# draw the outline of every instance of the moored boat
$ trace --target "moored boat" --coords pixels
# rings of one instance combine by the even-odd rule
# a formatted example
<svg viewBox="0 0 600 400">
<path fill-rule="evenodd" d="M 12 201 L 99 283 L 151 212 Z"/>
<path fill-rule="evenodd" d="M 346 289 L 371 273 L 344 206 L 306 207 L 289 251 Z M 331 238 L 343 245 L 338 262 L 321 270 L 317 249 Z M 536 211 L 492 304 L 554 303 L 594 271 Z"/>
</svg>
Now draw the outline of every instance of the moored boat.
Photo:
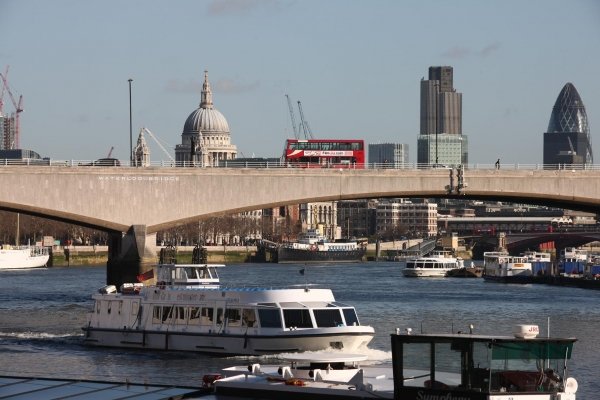
<svg viewBox="0 0 600 400">
<path fill-rule="evenodd" d="M 366 252 L 366 247 L 355 240 L 346 240 L 330 241 L 322 235 L 316 230 L 310 230 L 300 235 L 297 241 L 283 243 L 278 247 L 277 256 L 279 263 L 332 263 L 361 262 Z"/>
<path fill-rule="evenodd" d="M 354 351 L 367 345 L 374 336 L 374 328 L 360 324 L 355 308 L 336 301 L 330 289 L 322 289 L 307 285 L 289 288 L 255 288 L 251 287 L 231 288 L 220 286 L 217 270 L 225 266 L 213 264 L 161 264 L 156 267 L 156 286 L 137 283 L 124 284 L 118 293 L 115 286 L 106 286 L 93 296 L 95 303 L 85 327 L 85 342 L 92 345 L 102 346 L 244 355 L 256 355 L 289 352 L 315 351 L 333 348 Z"/>
<path fill-rule="evenodd" d="M 531 263 L 527 257 L 521 256 L 512 256 L 505 252 L 484 252 L 484 265 L 483 278 L 488 281 L 492 281 L 504 283 L 518 283 L 525 284 L 534 282 L 534 278 Z"/>
<path fill-rule="evenodd" d="M 5 246 L 0 249 L 0 270 L 7 269 L 26 269 L 44 267 L 46 266 L 49 259 L 49 254 L 47 248 L 38 246 Z"/>
<path fill-rule="evenodd" d="M 409 329 L 391 335 L 392 367 L 374 365 L 361 367 L 366 358 L 353 354 L 321 354 L 285 360 L 289 365 L 267 365 L 253 364 L 249 366 L 226 368 L 219 374 L 206 377 L 207 386 L 213 386 L 217 398 L 279 398 L 312 399 L 316 398 L 339 399 L 363 398 L 421 400 L 425 399 L 546 400 L 575 400 L 578 386 L 577 381 L 568 375 L 567 363 L 571 358 L 575 338 L 538 337 L 539 329 L 537 325 L 516 325 L 513 330 L 513 336 L 483 335 L 470 333 L 415 334 Z"/>
<path fill-rule="evenodd" d="M 414 258 L 406 261 L 405 267 L 402 271 L 403 275 L 407 277 L 445 277 L 450 272 L 465 267 L 462 258 L 453 256 L 451 252 L 447 251 L 435 251 L 429 256 Z"/>
</svg>

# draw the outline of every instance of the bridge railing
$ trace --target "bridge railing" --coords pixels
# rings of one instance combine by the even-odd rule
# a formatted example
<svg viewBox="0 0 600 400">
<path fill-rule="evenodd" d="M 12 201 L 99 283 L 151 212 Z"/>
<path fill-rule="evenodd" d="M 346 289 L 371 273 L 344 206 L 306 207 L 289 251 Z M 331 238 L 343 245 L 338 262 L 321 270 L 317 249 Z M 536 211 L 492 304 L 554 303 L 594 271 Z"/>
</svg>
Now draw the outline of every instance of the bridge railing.
<svg viewBox="0 0 600 400">
<path fill-rule="evenodd" d="M 410 170 L 449 169 L 456 168 L 456 165 L 407 163 L 385 163 L 345 164 L 325 165 L 314 163 L 287 163 L 280 161 L 265 161 L 223 160 L 216 165 L 208 165 L 197 162 L 179 162 L 167 160 L 157 161 L 152 161 L 147 165 L 137 165 L 127 160 L 110 159 L 90 160 L 57 160 L 47 158 L 43 159 L 0 159 L 0 168 L 4 166 L 53 166 L 90 168 L 97 167 L 131 167 L 142 168 L 146 167 L 177 168 L 230 168 L 253 169 L 280 169 L 284 168 L 314 170 L 320 169 L 381 170 Z M 466 170 L 600 170 L 600 165 L 586 164 L 541 164 L 519 163 L 505 163 L 500 167 L 493 163 L 473 163 L 462 166 Z"/>
</svg>

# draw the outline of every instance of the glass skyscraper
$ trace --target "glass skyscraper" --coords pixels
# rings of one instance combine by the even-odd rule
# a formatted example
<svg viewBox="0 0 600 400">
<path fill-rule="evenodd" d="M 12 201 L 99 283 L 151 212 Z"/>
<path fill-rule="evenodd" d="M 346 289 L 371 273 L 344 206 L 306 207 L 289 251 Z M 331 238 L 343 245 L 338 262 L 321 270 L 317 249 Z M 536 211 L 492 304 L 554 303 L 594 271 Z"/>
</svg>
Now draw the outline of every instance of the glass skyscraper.
<svg viewBox="0 0 600 400">
<path fill-rule="evenodd" d="M 562 89 L 554 105 L 547 130 L 544 134 L 543 145 L 543 162 L 546 168 L 558 168 L 562 165 L 584 165 L 593 163 L 593 157 L 589 127 L 585 107 L 579 94 L 573 84 L 569 82 Z"/>
</svg>

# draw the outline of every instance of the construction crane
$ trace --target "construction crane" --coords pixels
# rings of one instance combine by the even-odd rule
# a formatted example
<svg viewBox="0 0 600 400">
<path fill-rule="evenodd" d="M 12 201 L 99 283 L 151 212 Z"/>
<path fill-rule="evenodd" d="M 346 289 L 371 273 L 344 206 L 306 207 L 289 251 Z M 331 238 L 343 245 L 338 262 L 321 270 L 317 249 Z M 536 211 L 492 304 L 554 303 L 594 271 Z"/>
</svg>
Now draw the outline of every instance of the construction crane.
<svg viewBox="0 0 600 400">
<path fill-rule="evenodd" d="M 305 120 L 301 104 L 301 102 L 297 100 L 301 121 L 301 122 L 305 138 L 306 139 L 314 139 L 312 132 L 309 126 L 307 121 Z"/>
<path fill-rule="evenodd" d="M 14 143 L 11 147 L 15 149 L 20 149 L 20 114 L 23 110 L 23 95 L 20 96 L 18 102 L 16 100 L 10 89 L 7 78 L 8 70 L 8 65 L 4 74 L 0 73 L 0 77 L 2 81 L 3 85 L 2 93 L 6 89 L 12 102 L 15 109 L 14 118 L 15 124 L 14 133 Z"/>
<path fill-rule="evenodd" d="M 168 157 L 171 160 L 169 161 L 175 162 L 175 160 L 173 158 L 165 148 L 154 134 L 148 129 L 144 127 L 142 127 L 140 133 L 143 132 L 144 132 L 148 133 L 151 137 L 157 144 Z"/>
<path fill-rule="evenodd" d="M 111 158 L 112 153 L 114 149 L 114 145 L 113 147 L 112 145 L 106 157 L 107 158 Z"/>
<path fill-rule="evenodd" d="M 4 116 L 3 112 L 4 100 L 5 87 L 4 83 L 2 83 L 0 91 L 0 117 L 2 117 Z M 5 70 L 4 76 L 7 76 L 9 67 L 7 66 Z"/>
<path fill-rule="evenodd" d="M 286 96 L 292 124 L 294 136 L 295 139 L 299 139 L 299 135 L 300 133 L 296 124 L 292 103 L 288 95 L 289 94 L 284 95 Z"/>
</svg>

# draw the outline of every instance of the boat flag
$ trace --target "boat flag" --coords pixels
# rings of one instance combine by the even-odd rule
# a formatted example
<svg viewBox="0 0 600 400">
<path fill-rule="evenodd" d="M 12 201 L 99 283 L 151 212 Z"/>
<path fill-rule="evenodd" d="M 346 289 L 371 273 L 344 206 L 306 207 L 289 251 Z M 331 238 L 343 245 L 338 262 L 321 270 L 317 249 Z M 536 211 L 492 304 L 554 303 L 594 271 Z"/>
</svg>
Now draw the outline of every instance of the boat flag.
<svg viewBox="0 0 600 400">
<path fill-rule="evenodd" d="M 138 282 L 142 282 L 153 278 L 154 277 L 154 273 L 153 269 L 151 269 L 141 274 L 137 275 L 137 278 Z"/>
</svg>

